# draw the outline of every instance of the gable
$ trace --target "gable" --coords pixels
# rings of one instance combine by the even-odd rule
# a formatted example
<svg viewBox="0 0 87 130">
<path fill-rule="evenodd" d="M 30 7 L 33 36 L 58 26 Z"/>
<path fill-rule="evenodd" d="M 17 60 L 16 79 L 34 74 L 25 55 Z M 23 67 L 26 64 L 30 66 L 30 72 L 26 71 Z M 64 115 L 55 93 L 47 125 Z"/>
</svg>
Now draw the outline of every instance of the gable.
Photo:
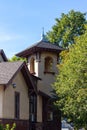
<svg viewBox="0 0 87 130">
<path fill-rule="evenodd" d="M 14 118 L 15 106 L 14 107 L 15 99 L 15 93 L 19 93 L 20 97 L 20 119 L 28 119 L 29 117 L 29 100 L 28 91 L 28 87 L 26 83 L 25 79 L 21 71 L 21 69 L 16 75 L 12 81 L 8 86 L 4 91 L 3 98 L 4 99 L 3 102 L 3 107 L 2 105 L 3 109 L 3 117 L 6 118 Z M 14 89 L 12 85 L 12 84 L 15 83 L 16 87 Z"/>
<path fill-rule="evenodd" d="M 3 50 L 1 48 L 0 51 L 0 62 L 3 62 L 8 61 L 6 56 Z"/>
<path fill-rule="evenodd" d="M 21 71 L 25 80 L 28 87 L 36 92 L 36 90 L 35 86 L 36 86 L 33 81 L 32 77 L 29 72 L 29 71 L 25 62 L 21 61 L 16 61 L 18 62 L 1 62 L 0 65 L 0 85 L 3 85 L 8 86 L 11 82 L 12 84 L 12 81 L 16 76 L 19 72 L 20 71 Z"/>
</svg>

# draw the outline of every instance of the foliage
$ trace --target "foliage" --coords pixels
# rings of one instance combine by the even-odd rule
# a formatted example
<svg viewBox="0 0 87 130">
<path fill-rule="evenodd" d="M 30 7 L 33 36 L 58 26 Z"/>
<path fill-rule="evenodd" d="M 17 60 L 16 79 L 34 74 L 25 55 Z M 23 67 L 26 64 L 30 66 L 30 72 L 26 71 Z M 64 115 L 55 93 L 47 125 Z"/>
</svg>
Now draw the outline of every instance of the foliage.
<svg viewBox="0 0 87 130">
<path fill-rule="evenodd" d="M 16 124 L 14 122 L 11 128 L 9 124 L 6 124 L 5 126 L 1 124 L 0 125 L 0 130 L 14 130 L 16 128 Z"/>
<path fill-rule="evenodd" d="M 4 130 L 3 126 L 4 125 L 0 124 L 0 130 Z"/>
<path fill-rule="evenodd" d="M 26 63 L 26 58 L 24 58 L 18 57 L 14 55 L 11 59 L 9 59 L 10 62 L 15 61 L 25 61 Z"/>
<path fill-rule="evenodd" d="M 51 31 L 48 32 L 47 35 L 48 40 L 53 43 L 57 43 L 55 44 L 59 46 L 60 45 L 63 47 L 67 47 L 71 44 L 75 43 L 74 40 L 74 39 L 76 36 L 80 36 L 80 35 L 84 34 L 85 30 L 85 26 L 84 26 L 86 22 L 86 17 L 85 19 L 86 13 L 82 13 L 77 11 L 71 10 L 68 14 L 64 14 L 64 13 L 61 14 L 61 18 L 58 19 L 58 18 L 55 19 L 56 23 L 52 28 Z"/>
<path fill-rule="evenodd" d="M 77 40 L 75 42 L 78 44 L 74 44 L 69 48 L 69 52 L 67 53 L 66 54 L 65 58 L 58 67 L 59 67 L 59 75 L 56 76 L 56 82 L 54 84 L 54 89 L 55 89 L 58 96 L 58 101 L 56 103 L 57 105 L 61 110 L 63 114 L 63 116 L 68 116 L 66 117 L 70 120 L 68 121 L 73 121 L 75 126 L 78 127 L 85 127 L 87 130 L 87 32 L 86 30 L 85 34 L 75 39 Z"/>
</svg>

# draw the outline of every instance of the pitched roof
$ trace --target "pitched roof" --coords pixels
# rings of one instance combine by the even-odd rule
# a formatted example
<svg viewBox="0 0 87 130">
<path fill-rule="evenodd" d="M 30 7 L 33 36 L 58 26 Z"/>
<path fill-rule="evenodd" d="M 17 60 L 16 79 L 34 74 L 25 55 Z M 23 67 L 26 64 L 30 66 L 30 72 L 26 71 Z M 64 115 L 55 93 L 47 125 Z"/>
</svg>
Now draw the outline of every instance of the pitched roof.
<svg viewBox="0 0 87 130">
<path fill-rule="evenodd" d="M 7 84 L 11 83 L 12 80 L 21 69 L 21 71 L 27 84 L 29 89 L 33 88 L 36 93 L 37 93 L 36 86 L 36 84 L 34 84 L 32 75 L 30 73 L 25 62 L 21 61 L 18 61 L 14 62 L 1 62 L 0 65 L 0 85 L 9 85 Z M 35 77 L 37 81 L 38 79 L 39 81 L 38 77 Z"/>
<path fill-rule="evenodd" d="M 39 88 L 38 86 L 38 93 L 45 96 L 52 97 L 53 95 L 53 90 L 52 86 L 47 86 L 49 87 L 44 86 L 40 86 Z"/>
<path fill-rule="evenodd" d="M 26 49 L 22 51 L 15 55 L 21 57 L 26 57 L 31 54 L 36 52 L 45 51 L 55 52 L 58 53 L 62 51 L 64 49 L 60 47 L 47 41 L 42 40 L 38 42 L 32 46 L 31 46 Z"/>
<path fill-rule="evenodd" d="M 19 61 L 17 62 L 1 62 L 0 65 L 0 84 L 5 85 L 9 83 L 9 82 L 14 76 L 20 68 L 22 66 L 23 62 Z"/>
<path fill-rule="evenodd" d="M 3 50 L 4 49 L 0 49 L 0 53 L 2 56 L 4 60 L 4 61 L 8 61 L 8 60 Z"/>
</svg>

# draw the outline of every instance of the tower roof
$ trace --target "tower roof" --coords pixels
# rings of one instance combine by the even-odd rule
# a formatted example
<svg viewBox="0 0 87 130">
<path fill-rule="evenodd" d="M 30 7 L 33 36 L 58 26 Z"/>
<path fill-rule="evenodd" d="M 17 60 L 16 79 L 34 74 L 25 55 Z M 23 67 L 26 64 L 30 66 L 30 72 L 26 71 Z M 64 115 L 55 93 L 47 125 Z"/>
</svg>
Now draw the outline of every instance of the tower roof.
<svg viewBox="0 0 87 130">
<path fill-rule="evenodd" d="M 42 35 L 42 39 L 38 42 L 29 47 L 22 51 L 16 54 L 16 56 L 23 57 L 27 57 L 32 54 L 38 52 L 46 51 L 59 53 L 64 49 L 60 47 L 54 44 L 53 44 L 46 40 L 44 33 Z"/>
</svg>

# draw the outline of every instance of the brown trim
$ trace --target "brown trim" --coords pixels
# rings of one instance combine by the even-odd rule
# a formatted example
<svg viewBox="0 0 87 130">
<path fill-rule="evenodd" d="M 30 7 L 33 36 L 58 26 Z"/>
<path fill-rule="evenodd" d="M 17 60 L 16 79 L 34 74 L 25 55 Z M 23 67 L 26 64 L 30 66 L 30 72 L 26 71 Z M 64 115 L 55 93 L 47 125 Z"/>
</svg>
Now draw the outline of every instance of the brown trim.
<svg viewBox="0 0 87 130">
<path fill-rule="evenodd" d="M 8 82 L 7 84 L 0 84 L 1 85 L 6 85 L 7 86 L 12 83 L 12 81 L 17 74 L 22 68 L 24 66 L 25 62 L 23 62 L 18 69 L 11 78 Z"/>
<path fill-rule="evenodd" d="M 2 48 L 0 51 L 0 53 L 2 56 L 4 60 L 4 61 L 8 61 L 8 60 Z"/>
<path fill-rule="evenodd" d="M 40 53 L 44 51 L 51 52 L 59 53 L 64 49 L 59 49 L 61 48 L 57 49 L 47 48 L 34 46 L 34 47 L 28 49 L 18 53 L 17 55 L 16 53 L 16 56 L 23 57 L 27 57 L 32 54 L 35 53 L 40 52 Z"/>
<path fill-rule="evenodd" d="M 15 92 L 15 96 L 14 100 L 15 98 L 14 104 L 15 102 L 14 107 L 15 107 L 14 110 L 15 110 L 14 113 L 15 111 L 14 115 L 16 119 L 20 119 L 20 93 L 19 92 Z"/>
<path fill-rule="evenodd" d="M 32 93 L 29 97 L 29 121 L 32 122 L 37 122 L 37 95 L 34 93 Z"/>
<path fill-rule="evenodd" d="M 37 73 L 34 72 L 30 72 L 30 74 L 35 75 Z"/>
<path fill-rule="evenodd" d="M 9 86 L 10 83 L 11 85 L 12 81 L 19 71 L 21 71 L 23 75 L 25 80 L 28 87 L 28 88 L 32 87 L 37 94 L 37 91 L 35 87 L 35 83 L 34 85 L 32 76 L 29 71 L 25 62 L 23 62 L 18 69 L 14 74 L 10 80 L 9 80 L 7 84 L 0 84 L 1 85 L 5 85 L 6 87 Z M 38 79 L 38 78 L 37 77 L 37 79 Z"/>
<path fill-rule="evenodd" d="M 26 78 L 28 86 L 30 89 L 30 85 L 31 85 L 37 95 L 37 91 L 36 86 L 33 81 L 33 78 L 30 73 L 25 63 L 24 65 L 25 71 L 23 68 L 22 70 L 24 77 L 28 77 L 27 78 L 27 80 Z M 26 74 L 25 72 L 26 69 Z M 28 76 L 26 76 L 26 75 L 27 75 Z M 30 82 L 29 83 L 29 81 L 30 81 Z"/>
<path fill-rule="evenodd" d="M 13 118 L 15 119 L 9 118 L 0 118 L 0 122 L 2 120 L 9 120 L 20 121 L 29 121 L 29 119 L 19 119 Z"/>
<path fill-rule="evenodd" d="M 38 93 L 40 95 L 44 97 L 45 97 L 49 98 L 52 97 L 43 92 L 39 90 Z"/>
<path fill-rule="evenodd" d="M 21 120 L 17 119 L 12 119 L 0 118 L 0 124 L 7 125 L 5 124 L 10 124 L 10 126 L 12 126 L 14 122 L 16 125 L 16 126 L 15 130 L 29 130 L 30 126 L 29 120 L 19 119 Z"/>
<path fill-rule="evenodd" d="M 30 70 L 26 70 L 24 65 L 23 68 L 21 70 L 22 73 L 26 83 L 28 87 L 28 89 L 34 88 L 33 87 L 33 86 L 31 82 L 30 77 L 29 78 L 30 72 L 28 76 L 28 72 L 26 72 Z"/>
<path fill-rule="evenodd" d="M 10 124 L 12 126 L 13 123 L 16 123 L 16 129 L 14 130 L 61 130 L 61 120 L 56 121 L 52 121 L 48 122 L 50 121 L 42 122 L 30 123 L 29 120 L 20 120 L 10 119 L 0 118 L 0 123 L 4 125 L 6 124 Z"/>
<path fill-rule="evenodd" d="M 12 83 L 12 81 L 17 74 L 22 68 L 24 66 L 24 62 L 23 62 L 16 72 L 14 74 L 10 80 L 8 81 L 7 86 L 11 83 Z"/>
<path fill-rule="evenodd" d="M 53 74 L 54 76 L 55 72 L 52 72 L 44 71 L 44 74 Z"/>
<path fill-rule="evenodd" d="M 34 75 L 30 75 L 35 78 L 37 79 L 35 80 L 42 80 L 42 79 Z"/>
</svg>

